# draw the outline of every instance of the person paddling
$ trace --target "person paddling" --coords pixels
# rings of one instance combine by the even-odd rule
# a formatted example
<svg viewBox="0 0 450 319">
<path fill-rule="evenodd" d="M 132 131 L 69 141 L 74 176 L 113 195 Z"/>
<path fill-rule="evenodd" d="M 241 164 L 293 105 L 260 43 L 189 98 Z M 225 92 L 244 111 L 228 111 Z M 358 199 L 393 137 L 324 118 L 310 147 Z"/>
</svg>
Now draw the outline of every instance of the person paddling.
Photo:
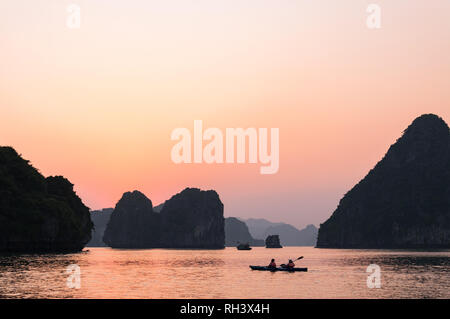
<svg viewBox="0 0 450 319">
<path fill-rule="evenodd" d="M 276 267 L 275 259 L 271 259 L 271 261 L 268 267 L 269 268 L 276 268 L 277 266 Z"/>
<path fill-rule="evenodd" d="M 281 264 L 281 267 L 284 268 L 294 268 L 295 266 L 294 261 L 293 263 L 292 259 L 289 259 L 289 260 L 288 264 Z M 304 258 L 302 255 L 301 257 L 300 257 L 296 259 L 295 260 L 295 261 L 300 260 Z"/>
<path fill-rule="evenodd" d="M 288 264 L 287 265 L 288 270 L 289 269 L 293 269 L 295 266 L 294 262 L 290 259 Z"/>
</svg>

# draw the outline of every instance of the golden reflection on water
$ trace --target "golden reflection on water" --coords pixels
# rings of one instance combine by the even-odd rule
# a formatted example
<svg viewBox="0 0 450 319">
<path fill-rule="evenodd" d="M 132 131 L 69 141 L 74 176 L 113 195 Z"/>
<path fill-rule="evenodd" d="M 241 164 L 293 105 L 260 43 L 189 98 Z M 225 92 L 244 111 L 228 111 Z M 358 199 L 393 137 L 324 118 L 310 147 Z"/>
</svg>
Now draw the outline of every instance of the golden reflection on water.
<svg viewBox="0 0 450 319">
<path fill-rule="evenodd" d="M 254 248 L 250 251 L 237 251 L 234 247 L 223 250 L 161 250 L 125 250 L 105 248 L 92 248 L 79 254 L 53 255 L 0 256 L 0 297 L 5 298 L 450 298 L 450 251 L 444 251 L 346 250 L 318 249 L 307 247 L 286 247 L 282 249 Z M 296 265 L 310 268 L 306 273 L 269 272 L 251 271 L 249 265 L 267 265 L 272 257 L 280 264 L 300 256 L 306 257 Z M 381 266 L 381 288 L 368 289 L 366 281 L 369 274 L 365 270 L 370 263 Z M 81 268 L 81 289 L 68 288 L 66 268 L 73 263 Z"/>
</svg>

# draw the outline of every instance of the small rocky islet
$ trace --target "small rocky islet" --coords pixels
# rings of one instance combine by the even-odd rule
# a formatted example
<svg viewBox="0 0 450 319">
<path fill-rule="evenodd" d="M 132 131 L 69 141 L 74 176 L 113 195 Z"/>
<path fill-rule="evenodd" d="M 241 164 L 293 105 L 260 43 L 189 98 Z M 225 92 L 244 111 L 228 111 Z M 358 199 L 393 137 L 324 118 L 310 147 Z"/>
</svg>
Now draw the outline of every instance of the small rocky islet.
<svg viewBox="0 0 450 319">
<path fill-rule="evenodd" d="M 280 241 L 279 235 L 270 235 L 265 239 L 266 248 L 282 248 L 282 244 L 281 246 Z"/>
</svg>

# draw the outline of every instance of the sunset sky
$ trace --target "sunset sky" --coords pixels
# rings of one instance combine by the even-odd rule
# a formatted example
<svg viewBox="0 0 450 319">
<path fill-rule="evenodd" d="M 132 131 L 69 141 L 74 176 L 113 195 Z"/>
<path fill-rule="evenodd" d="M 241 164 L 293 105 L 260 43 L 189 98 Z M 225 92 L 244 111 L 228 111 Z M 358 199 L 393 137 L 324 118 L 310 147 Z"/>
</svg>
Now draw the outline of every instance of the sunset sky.
<svg viewBox="0 0 450 319">
<path fill-rule="evenodd" d="M 414 118 L 424 113 L 435 113 L 450 123 L 450 0 L 395 1 L 249 0 L 234 1 L 196 0 L 141 1 L 91 0 L 53 1 L 5 0 L 0 2 L 0 145 L 11 145 L 45 175 L 65 175 L 75 186 L 75 191 L 91 209 L 113 207 L 124 191 L 141 190 L 157 205 L 188 186 L 217 190 L 224 204 L 226 216 L 262 218 L 291 223 L 297 227 L 324 222 L 336 207 L 341 197 L 371 169 Z M 205 128 L 280 128 L 280 168 L 276 175 L 259 174 L 260 164 L 173 164 L 170 155 L 174 142 L 169 138 L 173 129 L 183 127 L 193 130 L 194 120 L 202 120 Z M 381 8 L 381 29 L 369 29 L 366 25 L 368 3 L 378 3 Z M 78 30 L 66 27 L 67 7 L 71 2 L 81 7 L 81 25 Z"/>
</svg>

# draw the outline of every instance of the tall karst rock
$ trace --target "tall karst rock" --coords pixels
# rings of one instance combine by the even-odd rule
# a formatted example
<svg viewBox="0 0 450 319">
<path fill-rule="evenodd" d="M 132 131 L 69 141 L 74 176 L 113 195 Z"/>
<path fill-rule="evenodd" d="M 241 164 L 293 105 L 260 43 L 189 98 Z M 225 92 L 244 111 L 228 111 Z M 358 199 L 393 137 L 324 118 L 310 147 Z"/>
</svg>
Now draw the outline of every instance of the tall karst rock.
<svg viewBox="0 0 450 319">
<path fill-rule="evenodd" d="M 224 226 L 224 207 L 217 193 L 214 190 L 204 191 L 194 188 L 187 188 L 180 193 L 175 195 L 165 203 L 161 211 L 162 219 L 162 229 L 164 230 L 162 234 L 162 244 L 167 247 L 188 248 L 202 248 L 217 249 L 224 248 L 225 239 Z"/>
<path fill-rule="evenodd" d="M 426 114 L 415 119 L 396 143 L 391 146 L 382 160 L 356 185 L 342 198 L 336 210 L 328 220 L 320 226 L 317 247 L 330 248 L 450 248 L 450 135 L 448 126 L 438 115 Z"/>
<path fill-rule="evenodd" d="M 131 193 L 125 193 L 114 209 L 102 240 L 108 245 L 114 248 L 193 248 L 216 249 L 224 248 L 224 228 L 223 205 L 216 191 L 204 191 L 193 188 L 187 188 L 181 192 L 165 202 L 159 213 L 154 210 L 151 200 L 137 190 Z"/>
<path fill-rule="evenodd" d="M 152 202 L 145 195 L 138 191 L 134 191 L 125 193 L 116 205 L 115 209 L 112 213 L 109 221 L 103 236 L 104 243 L 113 248 L 148 248 L 159 247 L 159 241 L 161 233 L 161 224 L 160 215 L 154 212 Z"/>
</svg>

